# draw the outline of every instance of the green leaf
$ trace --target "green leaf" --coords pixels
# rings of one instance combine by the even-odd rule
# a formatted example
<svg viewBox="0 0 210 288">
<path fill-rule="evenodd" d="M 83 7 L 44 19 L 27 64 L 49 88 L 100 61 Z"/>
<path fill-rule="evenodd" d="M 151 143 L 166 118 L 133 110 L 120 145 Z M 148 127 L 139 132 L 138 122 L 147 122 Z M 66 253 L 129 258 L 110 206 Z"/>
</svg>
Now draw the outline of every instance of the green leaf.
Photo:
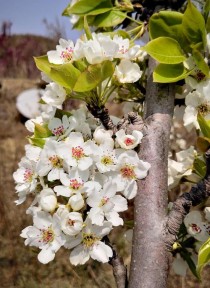
<svg viewBox="0 0 210 288">
<path fill-rule="evenodd" d="M 155 69 L 153 73 L 153 76 L 154 82 L 165 83 L 171 83 L 176 82 L 182 79 L 185 79 L 191 72 L 184 67 L 182 63 L 178 64 L 173 64 L 175 65 L 169 64 L 159 64 Z"/>
<path fill-rule="evenodd" d="M 145 51 L 156 60 L 160 62 L 160 63 L 169 64 L 175 64 L 183 62 L 186 58 L 178 42 L 175 40 L 169 37 L 159 37 L 151 41 L 145 46 L 141 49 Z"/>
<path fill-rule="evenodd" d="M 61 118 L 65 115 L 68 117 L 72 116 L 72 114 L 70 112 L 60 109 L 57 108 L 55 113 L 55 117 L 61 119 L 63 119 Z"/>
<path fill-rule="evenodd" d="M 209 149 L 210 145 L 210 139 L 209 139 L 206 137 L 197 137 L 197 140 L 196 145 L 199 150 L 203 153 L 204 153 Z"/>
<path fill-rule="evenodd" d="M 204 136 L 210 139 L 210 120 L 207 120 L 203 117 L 202 116 L 199 112 L 197 118 L 202 134 L 203 133 Z"/>
<path fill-rule="evenodd" d="M 209 15 L 210 7 L 210 0 L 206 0 L 205 3 L 203 10 L 203 13 L 204 17 L 206 23 Z"/>
<path fill-rule="evenodd" d="M 51 68 L 50 74 L 49 77 L 54 81 L 60 85 L 66 88 L 72 89 L 81 73 L 80 72 L 77 68 L 76 68 L 70 63 L 65 63 L 67 64 L 59 65 L 55 66 Z"/>
<path fill-rule="evenodd" d="M 207 33 L 210 33 L 210 18 L 209 16 L 206 23 L 206 27 Z"/>
<path fill-rule="evenodd" d="M 113 8 L 114 7 L 108 8 L 98 8 L 99 6 L 97 8 L 87 14 L 89 17 L 89 15 L 94 16 L 108 12 L 112 10 Z"/>
<path fill-rule="evenodd" d="M 111 10 L 111 11 L 104 13 L 95 17 L 94 26 L 101 27 L 112 27 L 117 25 L 123 22 L 127 15 L 124 13 L 120 11 L 116 10 Z"/>
<path fill-rule="evenodd" d="M 192 259 L 191 257 L 191 253 L 186 249 L 182 249 L 180 252 L 181 257 L 186 261 L 191 271 L 196 278 L 198 278 L 198 274 L 197 273 L 195 264 Z"/>
<path fill-rule="evenodd" d="M 206 36 L 205 21 L 202 15 L 197 9 L 191 2 L 192 1 L 188 0 L 188 4 L 186 9 L 183 15 L 182 28 L 183 33 L 190 43 L 190 46 L 193 47 L 198 44 L 203 48 L 205 48 L 206 44 Z"/>
<path fill-rule="evenodd" d="M 111 1 L 109 0 L 99 0 L 101 1 L 93 0 L 81 0 L 72 5 L 70 5 L 64 10 L 63 15 L 65 16 L 73 14 L 80 15 L 86 15 L 92 11 L 95 10 L 102 8 L 111 8 L 113 7 Z"/>
<path fill-rule="evenodd" d="M 42 138 L 29 137 L 28 139 L 30 144 L 34 145 L 35 146 L 39 146 L 37 147 L 43 148 L 45 144 L 45 140 L 46 139 Z"/>
<path fill-rule="evenodd" d="M 150 38 L 153 39 L 164 36 L 166 37 L 170 37 L 179 41 L 179 35 L 181 32 L 181 27 L 183 16 L 183 14 L 178 12 L 172 11 L 160 11 L 160 12 L 153 14 L 150 19 L 149 24 L 149 30 Z"/>
<path fill-rule="evenodd" d="M 93 89 L 100 83 L 107 78 L 111 76 L 114 72 L 114 66 L 112 62 L 108 61 L 104 61 L 103 63 L 99 64 L 89 65 L 85 71 L 81 73 L 81 74 L 76 83 L 73 89 L 76 92 L 84 92 L 89 91 Z"/>
<path fill-rule="evenodd" d="M 84 29 L 86 36 L 88 40 L 93 39 L 91 31 L 87 21 L 87 16 L 84 16 Z"/>
<path fill-rule="evenodd" d="M 197 272 L 200 278 L 201 275 L 201 272 L 205 265 L 208 265 L 206 264 L 210 263 L 210 237 L 200 248 L 198 254 L 198 255 Z"/>
<path fill-rule="evenodd" d="M 76 67 L 74 67 L 72 63 L 68 63 L 60 65 L 56 65 L 51 63 L 49 63 L 48 58 L 47 56 L 42 56 L 40 57 L 35 57 L 35 62 L 38 69 L 46 73 L 49 77 L 51 79 L 58 84 L 68 89 L 72 89 L 81 73 Z"/>
<path fill-rule="evenodd" d="M 199 69 L 208 77 L 209 77 L 209 68 L 206 62 L 205 61 L 203 56 L 198 50 L 194 49 L 193 48 L 192 54 L 196 64 Z"/>
<path fill-rule="evenodd" d="M 200 159 L 198 158 L 199 157 L 195 158 L 193 165 L 193 167 L 196 173 L 197 174 L 203 179 L 205 177 L 206 171 L 206 166 L 205 162 Z"/>
<path fill-rule="evenodd" d="M 46 138 L 52 135 L 51 131 L 49 130 L 47 125 L 41 125 L 37 123 L 33 123 L 35 124 L 34 137 L 37 138 Z"/>
</svg>

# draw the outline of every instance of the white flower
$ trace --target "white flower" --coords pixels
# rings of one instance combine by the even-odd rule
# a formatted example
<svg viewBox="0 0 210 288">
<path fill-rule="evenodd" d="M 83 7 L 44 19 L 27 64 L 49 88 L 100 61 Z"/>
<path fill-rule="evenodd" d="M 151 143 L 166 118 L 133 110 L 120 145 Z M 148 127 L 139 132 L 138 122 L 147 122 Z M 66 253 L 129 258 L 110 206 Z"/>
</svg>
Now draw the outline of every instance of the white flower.
<svg viewBox="0 0 210 288">
<path fill-rule="evenodd" d="M 52 134 L 56 136 L 58 139 L 62 139 L 68 136 L 72 128 L 69 121 L 68 117 L 65 115 L 63 115 L 62 120 L 58 118 L 52 118 L 49 122 L 48 127 L 50 131 L 51 129 Z"/>
<path fill-rule="evenodd" d="M 185 260 L 182 259 L 179 255 L 178 253 L 175 259 L 174 257 L 174 259 L 172 264 L 172 268 L 176 274 L 181 276 L 184 277 L 186 276 L 186 274 L 188 266 Z"/>
<path fill-rule="evenodd" d="M 203 221 L 201 213 L 198 211 L 191 211 L 191 212 L 187 214 L 184 220 L 184 223 L 187 229 L 187 232 L 196 239 L 200 241 L 204 242 L 209 238 L 208 227 L 207 223 Z"/>
<path fill-rule="evenodd" d="M 116 132 L 116 140 L 118 144 L 119 144 L 121 148 L 128 149 L 134 149 L 140 142 L 141 144 L 141 139 L 143 138 L 143 134 L 139 131 L 135 130 L 132 132 L 132 135 L 126 135 L 124 130 L 122 129 Z"/>
<path fill-rule="evenodd" d="M 60 108 L 64 101 L 66 97 L 66 92 L 64 88 L 56 83 L 53 82 L 49 84 L 46 87 L 42 97 L 42 100 L 46 103 L 54 107 Z"/>
<path fill-rule="evenodd" d="M 88 112 L 85 106 L 82 106 L 82 107 L 74 111 L 72 111 L 72 116 L 70 116 L 69 121 L 71 125 L 73 131 L 74 129 L 76 132 L 80 132 L 85 136 L 91 136 L 91 131 L 90 126 L 87 120 L 87 114 Z"/>
<path fill-rule="evenodd" d="M 63 158 L 65 159 L 66 163 L 72 167 L 76 167 L 80 170 L 85 170 L 89 168 L 93 163 L 93 161 L 90 155 L 93 153 L 94 149 L 94 145 L 95 145 L 93 141 L 89 140 L 85 142 L 83 138 L 83 135 L 79 132 L 71 132 L 65 142 L 60 145 L 59 150 Z"/>
<path fill-rule="evenodd" d="M 36 172 L 36 162 L 30 160 L 25 157 L 24 156 L 19 164 L 19 167 L 16 172 L 13 173 L 13 177 L 15 181 L 17 184 L 15 188 L 17 191 L 19 197 L 20 198 L 14 202 L 18 205 L 21 204 L 25 201 L 26 197 L 26 195 L 35 191 L 37 184 L 37 178 L 38 176 Z"/>
<path fill-rule="evenodd" d="M 84 264 L 91 258 L 100 262 L 105 263 L 109 262 L 109 258 L 113 256 L 113 252 L 111 248 L 103 242 L 101 240 L 105 235 L 109 234 L 112 228 L 111 223 L 106 221 L 102 226 L 92 225 L 90 219 L 86 218 L 85 225 L 81 233 L 75 238 L 70 237 L 65 245 L 65 247 L 70 249 L 76 247 L 72 251 L 70 255 L 70 261 L 73 265 Z"/>
<path fill-rule="evenodd" d="M 64 208 L 59 208 L 56 212 L 57 215 L 59 215 L 61 226 L 62 231 L 67 235 L 73 236 L 76 235 L 81 231 L 83 227 L 83 223 L 82 214 L 77 212 L 69 212 L 68 209 Z"/>
<path fill-rule="evenodd" d="M 209 93 L 210 89 L 210 81 L 205 81 L 196 86 L 196 90 L 188 94 L 186 97 L 185 103 L 187 107 L 186 106 L 184 117 L 183 116 L 184 125 L 189 131 L 194 127 L 199 130 L 199 125 L 197 121 L 197 116 L 199 112 L 206 120 L 210 120 L 210 97 Z"/>
<path fill-rule="evenodd" d="M 127 54 L 129 50 L 129 44 L 130 46 L 129 40 L 128 38 L 124 39 L 120 36 L 116 35 L 113 38 L 113 42 L 117 43 L 119 47 L 117 53 L 115 54 L 115 58 L 127 58 Z"/>
<path fill-rule="evenodd" d="M 44 211 L 52 213 L 55 209 L 57 205 L 57 198 L 53 190 L 49 188 L 44 188 L 40 193 L 38 197 L 39 197 L 39 204 L 40 206 Z"/>
<path fill-rule="evenodd" d="M 116 160 L 115 150 L 112 149 L 109 145 L 107 146 L 104 144 L 103 144 L 98 147 L 98 150 L 96 150 L 93 159 L 94 157 L 96 167 L 97 167 L 100 173 L 104 173 L 110 171 L 114 171 L 116 168 L 117 158 Z"/>
<path fill-rule="evenodd" d="M 97 192 L 92 193 L 87 199 L 87 204 L 91 207 L 90 211 L 88 215 L 92 222 L 92 223 L 100 226 L 103 225 L 104 219 L 105 218 L 112 223 L 113 226 L 123 225 L 123 220 L 119 216 L 118 212 L 121 212 L 127 210 L 127 200 L 123 197 L 119 195 L 116 195 L 117 189 L 117 185 L 110 181 L 105 183 L 102 190 Z"/>
<path fill-rule="evenodd" d="M 25 245 L 40 247 L 41 251 L 38 255 L 38 259 L 41 263 L 46 264 L 53 260 L 55 256 L 55 254 L 59 249 L 65 243 L 65 239 L 55 214 L 54 214 L 53 218 L 48 212 L 39 211 L 33 218 L 34 226 L 29 226 L 24 229 L 21 234 L 21 237 L 26 238 Z"/>
<path fill-rule="evenodd" d="M 205 219 L 210 222 L 210 207 L 205 207 L 204 211 L 205 215 Z"/>
<path fill-rule="evenodd" d="M 106 130 L 100 127 L 97 127 L 93 134 L 93 137 L 97 144 L 106 144 L 107 147 L 108 145 L 113 148 L 114 146 L 114 141 L 112 137 L 113 133 L 111 130 Z"/>
<path fill-rule="evenodd" d="M 113 180 L 117 185 L 117 189 L 118 191 L 122 191 L 123 194 L 126 198 L 131 199 L 135 197 L 137 192 L 137 185 L 136 180 L 138 179 L 142 179 L 146 177 L 149 169 L 150 169 L 151 165 L 147 162 L 140 160 L 136 152 L 132 150 L 129 150 L 125 152 L 121 149 L 117 149 L 117 155 L 118 153 L 116 172 L 108 173 L 108 174 Z"/>
<path fill-rule="evenodd" d="M 53 181 L 59 179 L 64 172 L 63 167 L 63 160 L 58 152 L 58 148 L 59 144 L 56 140 L 48 139 L 45 144 L 40 156 L 40 159 L 37 165 L 37 172 L 39 176 L 44 176 L 48 175 L 47 177 L 49 181 Z"/>
<path fill-rule="evenodd" d="M 62 64 L 66 63 L 71 62 L 74 49 L 74 45 L 72 41 L 70 40 L 66 40 L 61 38 L 59 41 L 59 45 L 56 46 L 56 50 L 48 51 L 47 54 L 49 62 L 55 64 Z"/>
<path fill-rule="evenodd" d="M 139 67 L 138 64 L 134 63 L 127 59 L 122 59 L 119 65 L 116 66 L 114 75 L 115 74 L 117 78 L 120 83 L 131 83 L 135 82 L 139 80 L 142 74 L 142 72 Z"/>
</svg>

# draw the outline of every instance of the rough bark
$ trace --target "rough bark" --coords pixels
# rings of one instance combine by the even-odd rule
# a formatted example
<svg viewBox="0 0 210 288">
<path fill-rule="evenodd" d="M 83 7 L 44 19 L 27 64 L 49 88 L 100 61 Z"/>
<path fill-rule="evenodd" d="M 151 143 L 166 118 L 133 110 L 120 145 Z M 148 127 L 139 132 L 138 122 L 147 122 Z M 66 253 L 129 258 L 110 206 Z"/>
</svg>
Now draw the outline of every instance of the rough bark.
<svg viewBox="0 0 210 288">
<path fill-rule="evenodd" d="M 184 218 L 189 212 L 191 206 L 197 206 L 209 197 L 210 197 L 210 148 L 206 153 L 206 168 L 207 166 L 206 174 L 203 180 L 202 180 L 197 184 L 192 187 L 190 192 L 182 194 L 173 204 L 173 207 L 168 217 L 166 224 L 167 237 L 166 238 L 166 245 L 169 251 L 172 250 L 172 246 L 175 241 L 176 241 L 179 230 Z"/>
<path fill-rule="evenodd" d="M 147 90 L 145 102 L 145 132 L 145 136 L 142 142 L 139 157 L 152 165 L 148 176 L 144 179 L 138 181 L 138 192 L 134 204 L 134 231 L 132 255 L 129 286 L 131 288 L 163 288 L 167 287 L 167 279 L 169 267 L 169 252 L 167 251 L 164 239 L 165 238 L 164 227 L 167 211 L 168 200 L 167 181 L 167 167 L 169 140 L 174 103 L 174 85 L 161 85 L 153 82 L 152 75 L 156 61 L 149 59 L 149 75 L 147 85 Z"/>
</svg>

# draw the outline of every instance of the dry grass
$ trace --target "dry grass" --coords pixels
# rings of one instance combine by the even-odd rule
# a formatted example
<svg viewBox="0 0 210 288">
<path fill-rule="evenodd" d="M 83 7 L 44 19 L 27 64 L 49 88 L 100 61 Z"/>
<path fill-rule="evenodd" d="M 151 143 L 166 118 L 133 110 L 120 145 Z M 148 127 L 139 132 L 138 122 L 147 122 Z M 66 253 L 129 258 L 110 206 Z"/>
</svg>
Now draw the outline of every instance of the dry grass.
<svg viewBox="0 0 210 288">
<path fill-rule="evenodd" d="M 76 268 L 70 265 L 69 260 L 69 252 L 63 248 L 58 252 L 54 261 L 45 266 L 38 262 L 36 249 L 24 246 L 24 241 L 19 235 L 22 229 L 31 223 L 31 217 L 25 214 L 26 207 L 28 207 L 29 202 L 17 207 L 13 202 L 16 198 L 12 174 L 17 168 L 17 164 L 24 153 L 24 144 L 27 143 L 26 138 L 27 132 L 24 126 L 20 121 L 20 117 L 16 109 L 15 104 L 16 96 L 23 90 L 35 86 L 35 80 L 15 79 L 0 79 L 2 86 L 0 93 L 0 99 L 1 103 L 0 110 L 0 153 L 1 157 L 0 176 L 0 254 L 1 288 L 11 288 L 15 287 L 20 288 L 55 288 L 59 287 L 64 288 L 84 288 L 116 288 L 109 264 L 103 265 L 97 262 L 91 261 L 86 265 Z M 209 269 L 204 270 L 204 279 L 202 284 L 194 280 L 193 276 L 189 272 L 186 279 L 181 279 L 181 277 L 171 274 L 169 281 L 169 288 L 210 288 L 210 280 Z M 122 230 L 118 229 L 112 237 L 113 241 L 117 241 L 118 248 L 120 252 L 124 256 L 126 264 L 129 264 L 129 251 L 130 249 L 122 239 Z"/>
</svg>

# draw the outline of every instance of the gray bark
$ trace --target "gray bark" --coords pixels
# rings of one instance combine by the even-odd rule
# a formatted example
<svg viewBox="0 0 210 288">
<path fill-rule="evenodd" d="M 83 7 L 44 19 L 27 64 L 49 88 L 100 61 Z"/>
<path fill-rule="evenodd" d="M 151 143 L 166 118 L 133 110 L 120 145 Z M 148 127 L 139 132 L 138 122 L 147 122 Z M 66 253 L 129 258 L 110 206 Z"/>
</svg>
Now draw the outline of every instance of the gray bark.
<svg viewBox="0 0 210 288">
<path fill-rule="evenodd" d="M 145 136 L 142 142 L 139 157 L 152 165 L 148 176 L 144 179 L 138 181 L 138 192 L 135 198 L 134 209 L 134 231 L 132 255 L 129 286 L 131 288 L 163 288 L 167 287 L 167 281 L 169 266 L 169 259 L 170 255 L 166 248 L 165 241 L 165 224 L 167 213 L 168 198 L 167 183 L 167 175 L 169 140 L 174 104 L 174 84 L 168 84 L 161 85 L 153 82 L 152 75 L 155 64 L 155 60 L 149 59 L 149 75 L 147 84 L 145 104 Z"/>
</svg>

